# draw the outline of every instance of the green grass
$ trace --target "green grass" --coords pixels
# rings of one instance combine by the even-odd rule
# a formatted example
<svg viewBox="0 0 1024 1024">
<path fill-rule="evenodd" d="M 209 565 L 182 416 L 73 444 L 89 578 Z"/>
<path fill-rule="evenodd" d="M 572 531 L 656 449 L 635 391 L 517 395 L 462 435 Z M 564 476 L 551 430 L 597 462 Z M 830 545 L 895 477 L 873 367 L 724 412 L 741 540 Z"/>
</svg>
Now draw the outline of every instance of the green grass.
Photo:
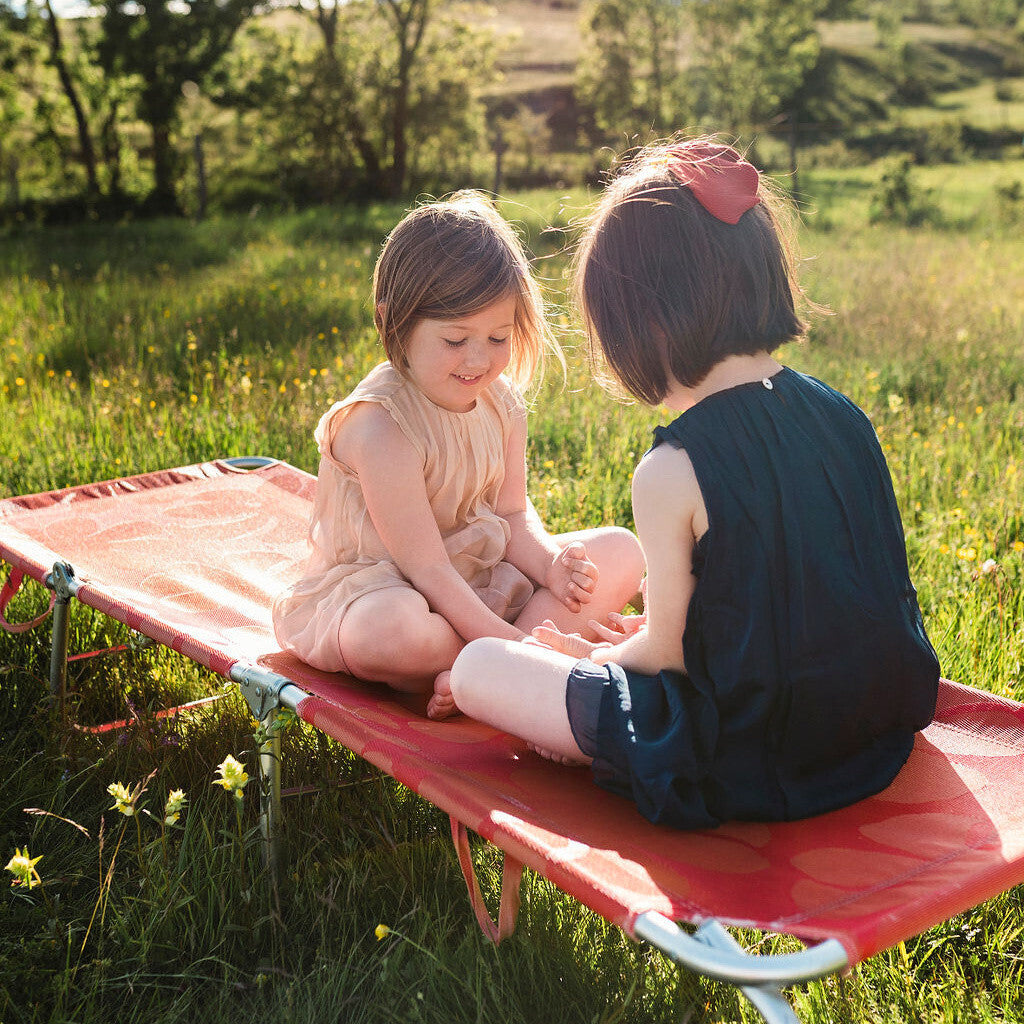
<svg viewBox="0 0 1024 1024">
<path fill-rule="evenodd" d="M 26 846 L 41 859 L 42 890 L 5 889 L 0 900 L 0 1020 L 5 1024 L 120 1021 L 445 1021 L 585 1022 L 752 1021 L 755 1017 L 726 986 L 697 982 L 528 873 L 518 934 L 496 951 L 477 934 L 442 814 L 320 735 L 298 726 L 284 736 L 287 783 L 316 785 L 320 792 L 285 802 L 289 869 L 276 896 L 264 885 L 250 784 L 239 821 L 231 797 L 211 785 L 217 763 L 233 752 L 254 772 L 252 721 L 234 692 L 203 715 L 162 726 L 147 709 L 219 689 L 218 679 L 159 648 L 76 663 L 72 673 L 79 721 L 121 717 L 130 698 L 139 718 L 117 741 L 68 730 L 41 711 L 48 653 L 46 628 L 0 642 L 0 859 Z M 29 232 L 0 241 L 0 497 L 232 454 L 267 453 L 315 469 L 311 431 L 319 413 L 378 360 L 366 294 L 376 248 L 402 208 L 383 206 L 267 217 Z M 786 361 L 847 391 L 873 418 L 890 460 L 925 619 L 947 677 L 1024 699 L 1024 362 L 1024 244 L 995 204 L 996 185 L 1020 164 L 921 169 L 920 186 L 934 189 L 935 217 L 916 229 L 867 222 L 878 169 L 806 175 L 805 284 L 833 313 L 816 319 L 809 343 L 785 351 Z M 590 382 L 564 303 L 564 233 L 585 207 L 585 194 L 523 194 L 505 208 L 529 233 L 570 360 L 566 381 L 553 369 L 533 400 L 530 453 L 531 494 L 552 529 L 630 521 L 629 476 L 662 413 L 614 403 Z M 797 1012 L 808 1021 L 1024 1021 L 1018 998 L 1024 919 L 1017 889 L 862 964 L 851 975 L 795 990 Z M 164 832 L 154 818 L 125 819 L 109 808 L 108 783 L 135 784 L 156 770 L 141 803 L 158 818 L 169 790 L 184 788 L 190 801 L 181 823 Z M 90 649 L 123 639 L 124 631 L 75 606 L 71 646 Z M 482 847 L 476 857 L 486 895 L 495 900 L 501 864 Z M 40 588 L 31 588 L 10 610 L 24 618 L 44 605 Z M 750 936 L 764 948 L 790 949 L 793 942 Z M 401 933 L 375 940 L 379 922 Z"/>
</svg>

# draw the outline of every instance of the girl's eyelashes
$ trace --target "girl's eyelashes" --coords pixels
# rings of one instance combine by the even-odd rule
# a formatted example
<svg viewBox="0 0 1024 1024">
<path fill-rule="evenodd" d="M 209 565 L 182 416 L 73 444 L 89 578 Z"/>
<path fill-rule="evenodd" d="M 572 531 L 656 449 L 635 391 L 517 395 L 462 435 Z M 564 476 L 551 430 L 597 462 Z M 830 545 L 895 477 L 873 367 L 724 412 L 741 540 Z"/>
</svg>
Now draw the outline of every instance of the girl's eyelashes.
<svg viewBox="0 0 1024 1024">
<path fill-rule="evenodd" d="M 442 339 L 448 347 L 457 348 L 463 346 L 468 340 L 468 338 L 458 339 L 452 339 L 444 338 Z M 489 336 L 488 340 L 495 345 L 502 345 L 508 342 L 510 336 L 502 337 Z"/>
</svg>

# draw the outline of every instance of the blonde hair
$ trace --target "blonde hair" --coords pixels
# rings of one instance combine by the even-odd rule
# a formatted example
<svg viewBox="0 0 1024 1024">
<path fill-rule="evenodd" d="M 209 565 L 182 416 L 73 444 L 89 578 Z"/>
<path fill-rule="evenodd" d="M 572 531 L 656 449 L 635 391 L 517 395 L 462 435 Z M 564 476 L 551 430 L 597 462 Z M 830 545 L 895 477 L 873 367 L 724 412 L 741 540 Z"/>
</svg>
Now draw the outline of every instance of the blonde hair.
<svg viewBox="0 0 1024 1024">
<path fill-rule="evenodd" d="M 483 193 L 466 189 L 439 201 L 427 202 L 412 209 L 388 235 L 372 276 L 376 327 L 388 359 L 401 374 L 407 372 L 406 348 L 413 328 L 423 319 L 443 319 L 473 314 L 512 294 L 516 302 L 508 375 L 521 390 L 531 382 L 547 350 L 562 360 L 548 324 L 543 301 L 520 238 Z"/>
</svg>

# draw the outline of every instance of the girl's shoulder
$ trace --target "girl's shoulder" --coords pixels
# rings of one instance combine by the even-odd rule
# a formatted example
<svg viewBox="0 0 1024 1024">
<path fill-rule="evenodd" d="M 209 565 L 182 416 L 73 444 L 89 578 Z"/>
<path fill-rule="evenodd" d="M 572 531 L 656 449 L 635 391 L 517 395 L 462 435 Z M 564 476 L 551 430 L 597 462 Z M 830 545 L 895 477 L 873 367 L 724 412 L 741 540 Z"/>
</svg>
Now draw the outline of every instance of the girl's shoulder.
<svg viewBox="0 0 1024 1024">
<path fill-rule="evenodd" d="M 330 450 L 341 427 L 351 420 L 364 420 L 368 417 L 372 420 L 381 415 L 389 415 L 394 419 L 403 419 L 398 413 L 401 396 L 410 386 L 408 381 L 398 373 L 390 362 L 383 362 L 370 371 L 346 397 L 334 403 L 321 417 L 313 434 L 322 455 Z"/>
<path fill-rule="evenodd" d="M 510 416 L 525 415 L 526 405 L 522 393 L 519 389 L 506 375 L 502 374 L 492 383 L 488 389 L 495 404 Z"/>
</svg>

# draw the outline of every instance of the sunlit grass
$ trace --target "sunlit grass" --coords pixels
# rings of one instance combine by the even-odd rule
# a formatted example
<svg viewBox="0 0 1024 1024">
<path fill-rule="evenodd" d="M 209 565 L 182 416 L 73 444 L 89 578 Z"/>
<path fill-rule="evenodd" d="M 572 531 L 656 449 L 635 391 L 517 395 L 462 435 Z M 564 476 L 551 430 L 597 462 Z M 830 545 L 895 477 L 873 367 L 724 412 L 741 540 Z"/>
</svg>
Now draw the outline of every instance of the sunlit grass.
<svg viewBox="0 0 1024 1024">
<path fill-rule="evenodd" d="M 525 880 L 520 931 L 496 952 L 475 931 L 442 814 L 317 734 L 298 726 L 284 736 L 288 780 L 322 787 L 318 794 L 287 801 L 288 876 L 277 899 L 267 894 L 254 835 L 255 797 L 246 791 L 241 841 L 230 796 L 214 788 L 217 765 L 233 753 L 254 773 L 252 723 L 235 692 L 197 718 L 158 725 L 146 708 L 215 691 L 221 683 L 177 656 L 156 649 L 75 667 L 76 712 L 84 722 L 124 716 L 128 697 L 140 716 L 120 742 L 63 731 L 39 712 L 48 655 L 46 629 L 0 642 L 0 862 L 28 847 L 57 913 L 31 892 L 9 891 L 0 903 L 0 1019 L 6 1024 L 51 1021 L 305 1020 L 384 1021 L 754 1021 L 727 987 L 695 982 L 534 876 Z M 325 210 L 268 218 L 53 230 L 0 240 L 0 497 L 230 455 L 261 452 L 315 470 L 315 419 L 381 357 L 370 325 L 369 278 L 378 246 L 403 207 L 384 205 L 367 210 Z M 867 223 L 878 168 L 804 176 L 810 208 L 802 238 L 807 292 L 833 312 L 815 319 L 809 342 L 784 351 L 785 361 L 846 391 L 873 419 L 890 462 L 925 620 L 947 677 L 1024 699 L 1024 383 L 1024 245 L 990 203 L 997 181 L 1022 174 L 1020 163 L 920 169 L 922 186 L 935 189 L 939 225 L 914 230 Z M 529 487 L 551 529 L 630 521 L 629 476 L 665 412 L 614 402 L 592 383 L 564 295 L 566 232 L 585 210 L 585 192 L 517 195 L 504 209 L 527 230 L 570 363 L 565 380 L 554 367 L 532 398 Z M 801 1015 L 813 1021 L 1024 1021 L 1017 1002 L 1023 919 L 1017 890 L 862 965 L 849 978 L 824 981 L 794 994 Z M 120 826 L 106 786 L 135 784 L 156 768 L 146 799 L 155 812 L 176 788 L 189 798 L 180 823 L 168 828 L 165 863 L 155 822 L 143 819 L 141 862 L 134 822 L 125 834 L 101 923 L 85 934 L 100 891 L 100 822 L 108 868 Z M 122 631 L 75 607 L 71 646 L 85 650 L 125 639 Z M 496 856 L 478 851 L 484 889 L 493 898 L 501 870 Z M 36 587 L 11 608 L 24 618 L 44 600 Z M 54 817 L 26 816 L 24 807 L 39 807 L 85 826 L 89 838 Z M 374 938 L 381 922 L 413 939 Z"/>
</svg>

